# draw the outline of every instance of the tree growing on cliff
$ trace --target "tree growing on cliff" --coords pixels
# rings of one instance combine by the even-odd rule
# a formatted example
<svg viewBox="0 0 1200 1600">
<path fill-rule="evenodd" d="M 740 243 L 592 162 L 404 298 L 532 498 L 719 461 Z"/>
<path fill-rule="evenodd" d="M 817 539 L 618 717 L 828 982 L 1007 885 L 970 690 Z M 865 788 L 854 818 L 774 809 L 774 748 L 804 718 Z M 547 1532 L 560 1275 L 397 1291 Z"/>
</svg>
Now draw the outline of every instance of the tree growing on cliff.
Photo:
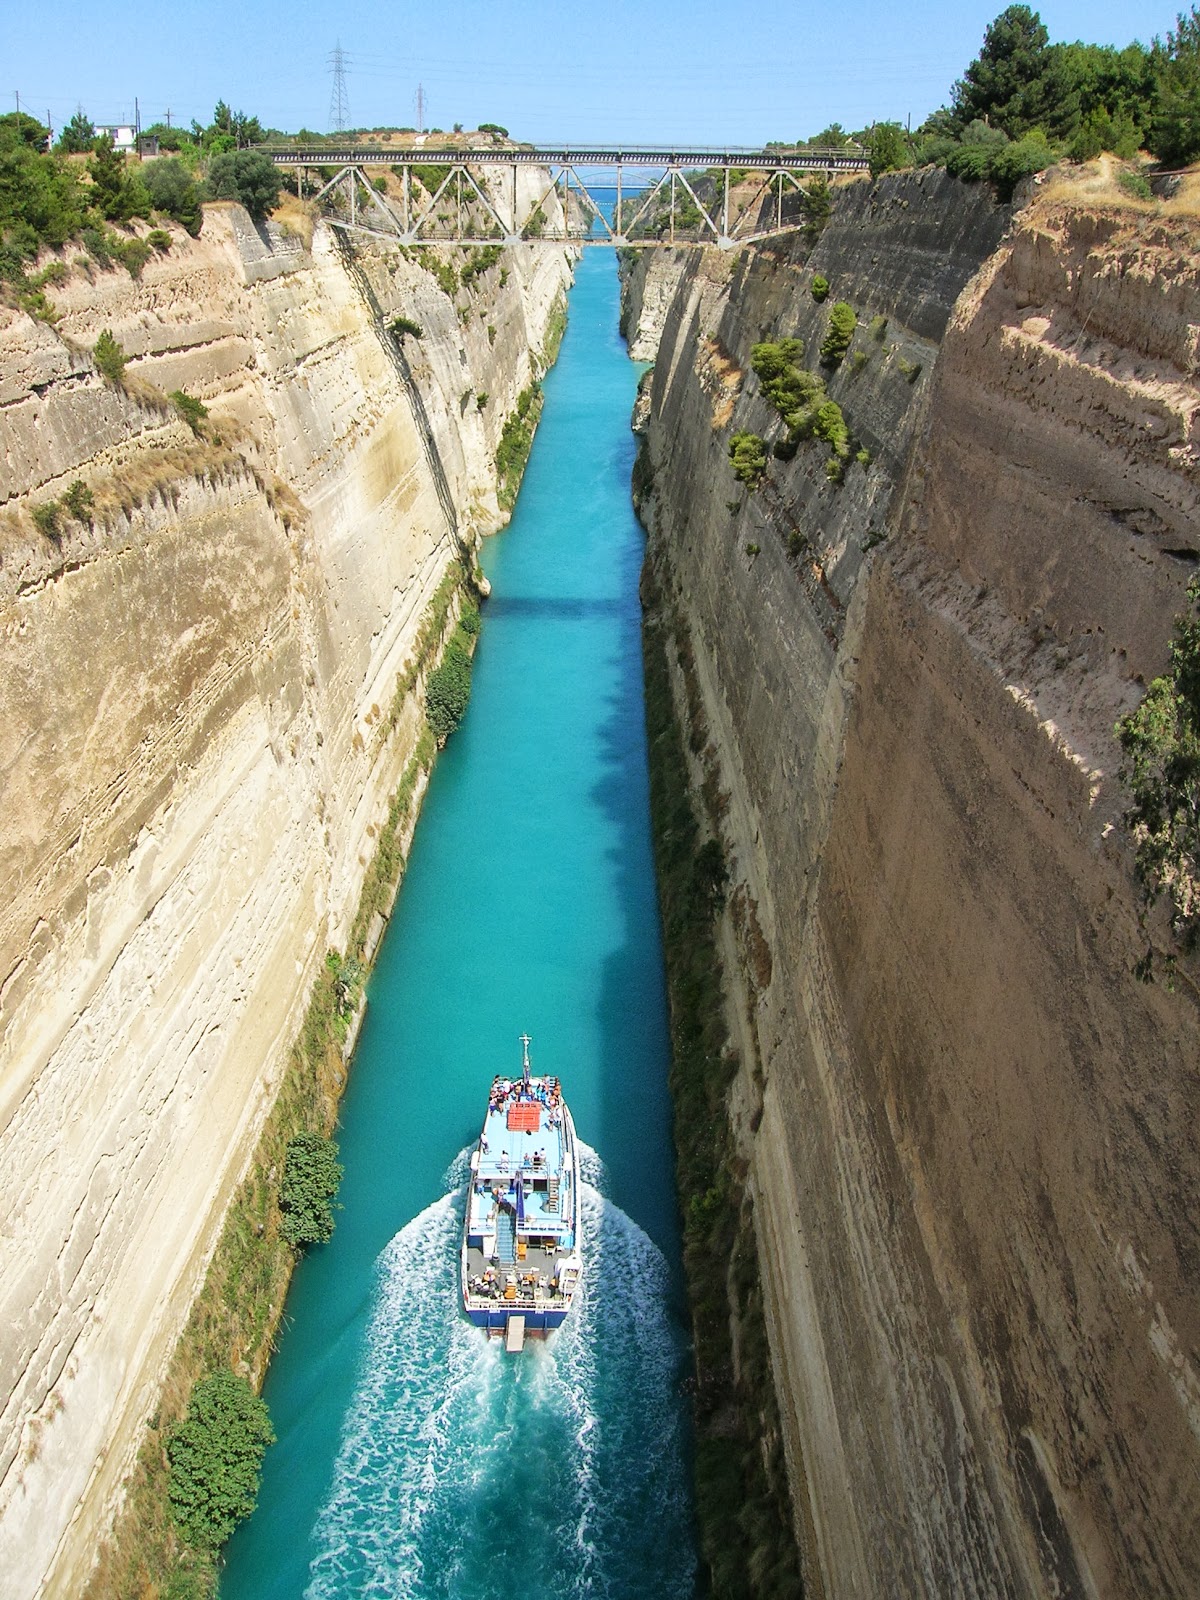
<svg viewBox="0 0 1200 1600">
<path fill-rule="evenodd" d="M 839 301 L 834 304 L 831 310 L 828 330 L 819 352 L 821 365 L 832 368 L 840 365 L 850 345 L 857 326 L 857 317 L 852 307 L 846 302 Z"/>
<path fill-rule="evenodd" d="M 280 173 L 269 158 L 258 151 L 245 149 L 224 151 L 213 159 L 208 174 L 209 193 L 214 198 L 241 202 L 255 222 L 262 222 L 277 203 L 281 185 Z"/>
<path fill-rule="evenodd" d="M 761 437 L 749 432 L 742 431 L 734 434 L 730 440 L 729 453 L 735 477 L 753 490 L 758 484 L 766 468 L 767 454 L 765 442 Z"/>
<path fill-rule="evenodd" d="M 310 1132 L 295 1135 L 288 1143 L 279 1198 L 282 1235 L 296 1248 L 328 1241 L 334 1229 L 333 1200 L 343 1175 L 343 1169 L 337 1158 L 338 1147 L 335 1141 Z"/>
<path fill-rule="evenodd" d="M 174 1429 L 167 1443 L 169 1470 L 168 1496 L 175 1520 L 187 1541 L 200 1550 L 215 1551 L 223 1545 L 239 1522 L 254 1510 L 263 1455 L 275 1438 L 265 1403 L 254 1393 L 248 1381 L 224 1369 L 198 1382 L 192 1390 L 186 1419 Z"/>
<path fill-rule="evenodd" d="M 1134 838 L 1136 869 L 1150 899 L 1166 894 L 1170 902 L 1172 927 L 1188 950 L 1200 943 L 1200 581 L 1197 577 L 1188 586 L 1189 611 L 1176 618 L 1167 672 L 1151 682 L 1139 707 L 1115 725 L 1124 758 L 1120 772 L 1134 799 L 1125 816 Z"/>
</svg>

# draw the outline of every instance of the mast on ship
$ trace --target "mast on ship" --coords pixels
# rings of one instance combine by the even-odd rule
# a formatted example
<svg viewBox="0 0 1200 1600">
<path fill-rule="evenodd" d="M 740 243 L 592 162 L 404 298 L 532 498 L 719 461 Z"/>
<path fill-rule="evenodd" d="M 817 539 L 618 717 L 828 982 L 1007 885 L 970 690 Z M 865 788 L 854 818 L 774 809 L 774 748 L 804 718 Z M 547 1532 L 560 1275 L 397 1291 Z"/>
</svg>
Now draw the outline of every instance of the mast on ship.
<svg viewBox="0 0 1200 1600">
<path fill-rule="evenodd" d="M 531 1042 L 531 1038 L 526 1032 L 519 1037 L 523 1047 L 523 1081 L 525 1089 L 529 1088 L 531 1066 L 529 1054 L 529 1046 Z"/>
</svg>

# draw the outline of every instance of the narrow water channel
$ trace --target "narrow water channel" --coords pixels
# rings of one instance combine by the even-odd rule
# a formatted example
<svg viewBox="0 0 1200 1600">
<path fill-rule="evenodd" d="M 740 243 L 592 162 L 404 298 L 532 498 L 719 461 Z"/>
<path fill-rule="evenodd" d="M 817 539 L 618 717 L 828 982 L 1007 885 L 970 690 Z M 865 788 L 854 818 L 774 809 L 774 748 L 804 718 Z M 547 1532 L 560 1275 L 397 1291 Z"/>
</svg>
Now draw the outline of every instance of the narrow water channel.
<svg viewBox="0 0 1200 1600">
<path fill-rule="evenodd" d="M 616 266 L 609 251 L 591 251 L 580 264 L 562 355 L 546 382 L 546 405 L 513 523 L 483 551 L 493 593 L 485 609 L 469 714 L 437 764 L 399 900 L 377 964 L 338 1136 L 346 1172 L 334 1241 L 310 1253 L 293 1281 L 282 1340 L 265 1388 L 279 1442 L 268 1454 L 258 1509 L 230 1543 L 222 1600 L 348 1600 L 362 1596 L 493 1600 L 512 1589 L 527 1597 L 690 1597 L 696 1580 L 682 1379 L 687 1368 L 671 1165 L 665 1001 L 649 832 L 637 587 L 643 540 L 628 500 L 633 448 L 628 422 L 637 376 L 619 337 Z M 519 1070 L 520 1032 L 530 1032 L 535 1070 L 559 1075 L 589 1156 L 585 1173 L 586 1292 L 562 1332 L 512 1358 L 467 1324 L 457 1310 L 456 1256 L 466 1149 L 477 1135 L 493 1073 Z"/>
</svg>

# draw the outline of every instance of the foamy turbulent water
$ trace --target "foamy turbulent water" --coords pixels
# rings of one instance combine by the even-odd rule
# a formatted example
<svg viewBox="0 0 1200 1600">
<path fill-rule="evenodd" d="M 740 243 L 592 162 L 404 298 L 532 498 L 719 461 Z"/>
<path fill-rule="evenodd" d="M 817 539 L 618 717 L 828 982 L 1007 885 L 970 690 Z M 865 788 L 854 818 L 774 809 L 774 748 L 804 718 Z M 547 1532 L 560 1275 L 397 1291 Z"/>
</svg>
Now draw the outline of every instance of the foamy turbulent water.
<svg viewBox="0 0 1200 1600">
<path fill-rule="evenodd" d="M 513 1357 L 465 1320 L 458 1308 L 457 1253 L 461 1224 L 463 1157 L 446 1176 L 453 1188 L 401 1230 L 380 1257 L 377 1293 L 358 1384 L 346 1418 L 330 1491 L 317 1520 L 306 1600 L 362 1595 L 385 1597 L 497 1597 L 515 1583 L 526 1593 L 562 1596 L 689 1596 L 695 1584 L 678 1398 L 682 1353 L 666 1314 L 668 1269 L 659 1249 L 603 1192 L 603 1170 L 594 1153 L 584 1153 L 581 1211 L 587 1267 L 581 1295 L 561 1332 Z"/>
</svg>

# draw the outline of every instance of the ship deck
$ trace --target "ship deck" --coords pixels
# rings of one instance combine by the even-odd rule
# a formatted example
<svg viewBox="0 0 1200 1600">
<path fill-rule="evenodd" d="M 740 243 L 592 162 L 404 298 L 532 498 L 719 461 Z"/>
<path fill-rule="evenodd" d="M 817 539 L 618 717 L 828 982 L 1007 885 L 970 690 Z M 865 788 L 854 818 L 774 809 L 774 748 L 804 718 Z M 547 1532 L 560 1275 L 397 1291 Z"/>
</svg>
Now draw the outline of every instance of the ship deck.
<svg viewBox="0 0 1200 1600">
<path fill-rule="evenodd" d="M 558 1292 L 554 1275 L 557 1264 L 574 1253 L 576 1245 L 577 1175 L 573 1158 L 573 1129 L 555 1078 L 531 1078 L 527 1082 L 497 1079 L 493 1084 L 481 1137 L 472 1164 L 463 1247 L 463 1276 L 468 1309 L 564 1311 L 571 1298 Z"/>
</svg>

